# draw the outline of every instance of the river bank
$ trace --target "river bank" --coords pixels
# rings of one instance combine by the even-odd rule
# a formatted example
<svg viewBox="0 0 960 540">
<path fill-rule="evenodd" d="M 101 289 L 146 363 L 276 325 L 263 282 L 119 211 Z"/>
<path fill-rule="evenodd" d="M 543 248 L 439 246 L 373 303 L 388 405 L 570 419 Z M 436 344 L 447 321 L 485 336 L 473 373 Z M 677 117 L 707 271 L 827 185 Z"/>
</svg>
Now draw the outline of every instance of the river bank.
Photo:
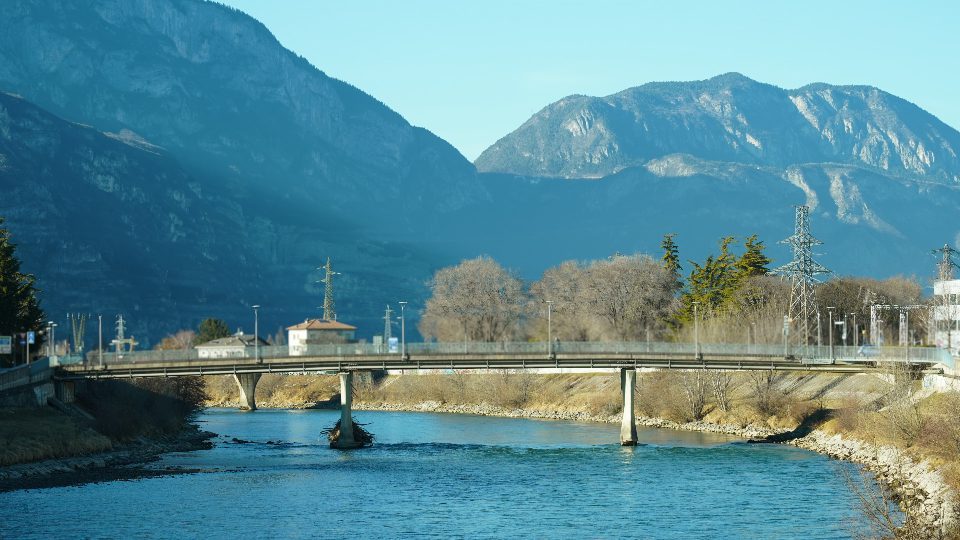
<svg viewBox="0 0 960 540">
<path fill-rule="evenodd" d="M 153 437 L 141 437 L 134 441 L 114 446 L 112 450 L 82 455 L 37 461 L 0 467 L 0 492 L 24 489 L 31 489 L 140 478 L 192 472 L 196 471 L 172 468 L 162 469 L 143 467 L 147 464 L 157 460 L 164 454 L 172 452 L 183 452 L 212 448 L 211 440 L 216 434 L 192 426 L 176 435 Z"/>
</svg>

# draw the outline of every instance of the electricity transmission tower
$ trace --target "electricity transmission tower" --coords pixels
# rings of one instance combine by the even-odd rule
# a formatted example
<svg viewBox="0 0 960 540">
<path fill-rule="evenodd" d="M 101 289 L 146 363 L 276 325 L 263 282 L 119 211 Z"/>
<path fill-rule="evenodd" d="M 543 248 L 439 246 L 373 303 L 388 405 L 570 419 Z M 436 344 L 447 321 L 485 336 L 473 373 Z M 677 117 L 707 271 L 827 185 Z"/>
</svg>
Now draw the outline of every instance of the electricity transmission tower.
<svg viewBox="0 0 960 540">
<path fill-rule="evenodd" d="M 955 261 L 954 258 L 958 253 L 958 251 L 946 244 L 941 248 L 932 250 L 933 255 L 941 254 L 941 259 L 937 265 L 939 281 L 948 281 L 954 279 L 954 269 L 960 267 Z"/>
<path fill-rule="evenodd" d="M 386 307 L 384 319 L 385 321 L 384 333 L 383 337 L 384 343 L 389 343 L 389 341 L 392 336 L 392 323 L 393 325 L 392 316 L 393 311 L 388 304 Z"/>
<path fill-rule="evenodd" d="M 324 291 L 323 314 L 323 319 L 328 320 L 336 320 L 336 315 L 333 294 L 333 276 L 341 273 L 333 272 L 330 259 L 328 256 L 325 266 L 317 269 L 324 271 L 324 277 L 319 281 L 325 284 Z"/>
<path fill-rule="evenodd" d="M 789 312 L 783 328 L 786 333 L 791 325 L 797 329 L 794 333 L 800 346 L 810 344 L 812 320 L 818 319 L 818 309 L 815 296 L 815 284 L 819 282 L 817 275 L 831 273 L 828 269 L 813 260 L 812 246 L 823 244 L 811 235 L 809 225 L 809 207 L 803 205 L 795 206 L 795 231 L 792 236 L 778 243 L 790 245 L 793 253 L 792 261 L 774 270 L 773 274 L 790 278 L 792 284 Z"/>
</svg>

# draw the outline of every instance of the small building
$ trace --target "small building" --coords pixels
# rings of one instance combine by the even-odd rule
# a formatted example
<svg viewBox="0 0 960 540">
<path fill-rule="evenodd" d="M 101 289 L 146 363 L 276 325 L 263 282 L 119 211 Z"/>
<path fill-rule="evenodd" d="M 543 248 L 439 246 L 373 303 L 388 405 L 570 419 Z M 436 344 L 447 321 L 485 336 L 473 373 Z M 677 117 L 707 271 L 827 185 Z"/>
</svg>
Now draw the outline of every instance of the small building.
<svg viewBox="0 0 960 540">
<path fill-rule="evenodd" d="M 934 326 L 934 335 L 935 343 L 938 348 L 948 349 L 952 355 L 957 356 L 960 351 L 960 280 L 939 280 L 934 282 L 934 297 L 932 318 Z"/>
<path fill-rule="evenodd" d="M 255 357 L 256 342 L 254 335 L 239 333 L 226 337 L 212 340 L 194 347 L 198 352 L 199 358 L 232 358 Z M 257 338 L 261 347 L 265 347 L 270 344 L 262 338 Z"/>
<path fill-rule="evenodd" d="M 309 319 L 301 323 L 287 328 L 289 353 L 292 356 L 300 356 L 308 354 L 308 348 L 314 345 L 337 344 L 350 343 L 355 341 L 355 335 L 356 327 L 335 320 L 315 319 Z"/>
</svg>

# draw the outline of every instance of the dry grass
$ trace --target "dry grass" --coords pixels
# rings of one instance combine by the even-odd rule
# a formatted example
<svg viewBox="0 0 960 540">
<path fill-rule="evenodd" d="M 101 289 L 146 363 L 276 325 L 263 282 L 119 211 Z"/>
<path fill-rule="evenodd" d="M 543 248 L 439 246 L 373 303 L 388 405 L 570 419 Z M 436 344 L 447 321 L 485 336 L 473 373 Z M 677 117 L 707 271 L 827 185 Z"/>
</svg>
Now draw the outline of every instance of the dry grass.
<svg viewBox="0 0 960 540">
<path fill-rule="evenodd" d="M 95 431 L 80 421 L 50 408 L 36 409 L 0 409 L 0 466 L 99 452 L 110 449 L 112 444 L 109 438 Z"/>
<path fill-rule="evenodd" d="M 331 397 L 339 393 L 339 378 L 334 375 L 292 375 L 264 374 L 256 386 L 256 398 L 258 406 L 282 408 L 303 407 L 329 401 Z M 237 406 L 239 402 L 239 391 L 233 376 L 204 376 L 205 387 L 208 397 L 207 406 Z"/>
</svg>

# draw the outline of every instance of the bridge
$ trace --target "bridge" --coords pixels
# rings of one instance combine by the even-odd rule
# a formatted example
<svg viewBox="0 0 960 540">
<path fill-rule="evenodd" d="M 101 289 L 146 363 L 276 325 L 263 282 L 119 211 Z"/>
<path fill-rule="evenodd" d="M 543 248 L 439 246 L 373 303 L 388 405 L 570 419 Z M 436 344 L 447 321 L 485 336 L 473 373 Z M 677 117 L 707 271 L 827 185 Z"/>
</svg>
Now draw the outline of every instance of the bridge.
<svg viewBox="0 0 960 540">
<path fill-rule="evenodd" d="M 620 371 L 623 406 L 621 440 L 624 445 L 636 444 L 636 424 L 633 410 L 636 370 L 647 368 L 691 370 L 763 370 L 850 373 L 884 372 L 894 365 L 908 368 L 915 373 L 941 373 L 954 368 L 952 357 L 945 350 L 919 347 L 895 347 L 873 348 L 764 345 L 756 344 L 704 344 L 649 342 L 610 343 L 588 342 L 465 343 L 408 343 L 402 352 L 390 352 L 372 344 L 330 344 L 309 346 L 303 355 L 291 355 L 287 347 L 250 348 L 242 355 L 227 357 L 201 357 L 197 350 L 90 354 L 71 363 L 63 363 L 54 376 L 61 385 L 82 379 L 104 379 L 198 375 L 233 375 L 238 385 L 243 409 L 256 410 L 255 392 L 257 383 L 263 373 L 318 373 L 339 374 L 341 386 L 341 435 L 338 446 L 346 449 L 357 446 L 352 433 L 352 378 L 354 373 L 382 370 L 445 370 L 454 371 L 523 370 L 547 373 L 574 371 Z"/>
</svg>

